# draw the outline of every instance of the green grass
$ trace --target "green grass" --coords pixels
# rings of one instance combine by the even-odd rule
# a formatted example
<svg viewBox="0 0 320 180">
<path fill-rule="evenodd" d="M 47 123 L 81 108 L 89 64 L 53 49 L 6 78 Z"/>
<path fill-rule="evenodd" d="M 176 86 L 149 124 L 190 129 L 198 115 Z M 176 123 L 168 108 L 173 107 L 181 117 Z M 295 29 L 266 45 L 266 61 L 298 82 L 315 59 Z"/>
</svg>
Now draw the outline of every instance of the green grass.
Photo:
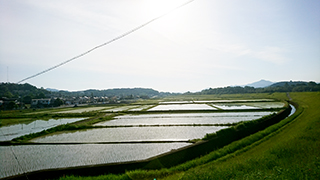
<svg viewBox="0 0 320 180">
<path fill-rule="evenodd" d="M 32 118 L 16 118 L 14 119 L 1 119 L 0 122 L 0 127 L 3 126 L 7 126 L 16 124 L 25 123 L 30 123 L 35 120 Z"/>
<path fill-rule="evenodd" d="M 232 143 L 207 155 L 169 169 L 151 170 L 140 170 L 130 171 L 125 174 L 119 175 L 106 175 L 94 177 L 61 177 L 60 180 L 69 179 L 152 179 L 156 178 L 157 180 L 162 179 L 170 180 L 177 179 L 320 179 L 320 111 L 318 110 L 320 106 L 320 92 L 314 92 L 310 93 L 290 93 L 291 99 L 299 104 L 296 114 L 262 131 Z M 274 93 L 270 94 L 244 94 L 243 99 L 250 97 L 257 98 L 267 98 L 286 99 L 286 93 Z M 223 95 L 223 99 L 227 97 L 231 99 L 242 95 Z"/>
<path fill-rule="evenodd" d="M 297 102 L 300 106 L 299 110 L 301 113 L 294 121 L 288 124 L 272 135 L 267 137 L 256 145 L 245 150 L 231 154 L 225 157 L 185 171 L 180 179 L 320 179 L 320 113 L 318 109 L 320 106 L 320 92 L 314 93 L 292 93 L 290 94 L 294 101 Z M 174 179 L 169 176 L 162 179 Z"/>
<path fill-rule="evenodd" d="M 121 175 L 117 175 L 111 174 L 109 175 L 104 175 L 93 177 L 85 177 L 71 176 L 63 177 L 64 180 L 75 180 L 73 179 L 82 180 L 130 180 L 130 178 L 125 174 Z"/>
</svg>

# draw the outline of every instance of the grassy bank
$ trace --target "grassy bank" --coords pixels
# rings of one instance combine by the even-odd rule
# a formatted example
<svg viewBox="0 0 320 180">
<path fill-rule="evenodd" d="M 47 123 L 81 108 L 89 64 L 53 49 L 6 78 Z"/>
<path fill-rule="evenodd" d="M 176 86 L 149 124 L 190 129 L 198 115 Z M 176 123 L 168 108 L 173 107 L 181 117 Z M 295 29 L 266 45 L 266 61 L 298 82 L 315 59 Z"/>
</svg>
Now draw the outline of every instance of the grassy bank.
<svg viewBox="0 0 320 180">
<path fill-rule="evenodd" d="M 218 179 L 320 179 L 320 113 L 318 109 L 320 106 L 320 92 L 314 92 L 312 93 L 289 93 L 292 99 L 300 105 L 297 111 L 293 116 L 250 136 L 234 142 L 205 156 L 169 169 L 151 170 L 140 170 L 130 171 L 125 174 L 119 175 L 106 175 L 95 177 L 65 177 L 59 179 L 155 179 Z M 274 93 L 272 94 L 257 94 L 251 95 L 257 98 L 269 98 L 286 99 L 285 93 Z"/>
<path fill-rule="evenodd" d="M 314 93 L 291 93 L 290 95 L 294 101 L 300 105 L 298 112 L 298 114 L 301 113 L 294 121 L 280 129 L 272 136 L 267 136 L 264 141 L 258 142 L 259 144 L 242 152 L 231 154 L 224 158 L 201 166 L 196 167 L 185 172 L 181 173 L 181 179 L 320 179 L 320 113 L 318 109 L 320 106 L 320 92 Z M 173 178 L 167 177 L 164 179 L 171 179 Z"/>
</svg>

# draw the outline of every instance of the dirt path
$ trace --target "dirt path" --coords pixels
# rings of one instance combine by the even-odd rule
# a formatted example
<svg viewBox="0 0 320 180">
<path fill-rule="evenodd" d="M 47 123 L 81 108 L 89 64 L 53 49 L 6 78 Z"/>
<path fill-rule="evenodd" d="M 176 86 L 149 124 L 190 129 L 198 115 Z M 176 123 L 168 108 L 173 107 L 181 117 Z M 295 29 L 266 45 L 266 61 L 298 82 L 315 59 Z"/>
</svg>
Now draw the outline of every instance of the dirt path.
<svg viewBox="0 0 320 180">
<path fill-rule="evenodd" d="M 72 124 L 77 125 L 87 124 L 85 123 L 95 120 L 99 118 L 102 118 L 113 114 L 111 113 L 106 113 L 106 114 L 98 116 L 85 119 L 81 121 L 78 121 Z"/>
<path fill-rule="evenodd" d="M 292 101 L 292 99 L 289 94 L 289 92 L 286 93 L 289 100 Z"/>
</svg>

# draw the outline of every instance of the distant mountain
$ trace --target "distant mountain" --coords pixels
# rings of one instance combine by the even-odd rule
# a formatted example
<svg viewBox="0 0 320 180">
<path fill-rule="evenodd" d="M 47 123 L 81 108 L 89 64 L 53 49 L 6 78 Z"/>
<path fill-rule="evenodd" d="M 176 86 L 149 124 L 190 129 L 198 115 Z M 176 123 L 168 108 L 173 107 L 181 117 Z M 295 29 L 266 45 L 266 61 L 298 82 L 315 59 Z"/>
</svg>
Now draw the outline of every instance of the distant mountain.
<svg viewBox="0 0 320 180">
<path fill-rule="evenodd" d="M 246 85 L 244 86 L 248 86 L 256 88 L 261 88 L 269 86 L 275 83 L 270 81 L 264 80 L 262 78 L 262 80 L 252 83 Z"/>
<path fill-rule="evenodd" d="M 58 92 L 60 90 L 51 88 L 46 88 L 47 91 L 54 92 Z"/>
</svg>

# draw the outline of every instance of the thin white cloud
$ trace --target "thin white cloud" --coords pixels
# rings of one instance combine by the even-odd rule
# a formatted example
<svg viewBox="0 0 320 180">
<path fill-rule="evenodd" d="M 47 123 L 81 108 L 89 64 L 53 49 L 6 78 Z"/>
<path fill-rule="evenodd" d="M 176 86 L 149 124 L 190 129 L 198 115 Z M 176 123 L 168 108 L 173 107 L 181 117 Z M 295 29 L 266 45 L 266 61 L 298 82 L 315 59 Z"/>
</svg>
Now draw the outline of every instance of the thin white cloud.
<svg viewBox="0 0 320 180">
<path fill-rule="evenodd" d="M 268 62 L 270 62 L 279 65 L 285 63 L 289 61 L 290 60 L 283 55 L 283 54 L 285 51 L 284 49 L 277 47 L 265 47 L 260 51 L 254 52 L 251 54 L 252 56 Z"/>
<path fill-rule="evenodd" d="M 100 83 L 102 88 L 108 87 L 109 83 L 103 84 L 100 80 L 106 77 L 119 84 L 112 84 L 123 87 L 140 85 L 163 88 L 197 89 L 201 87 L 236 84 L 235 82 L 254 81 L 254 77 L 273 79 L 286 75 L 289 79 L 296 78 L 314 79 L 318 75 L 319 45 L 319 32 L 314 19 L 310 12 L 317 15 L 318 11 L 312 10 L 316 6 L 312 5 L 301 6 L 302 2 L 294 2 L 289 9 L 284 1 L 258 2 L 251 6 L 251 1 L 238 2 L 212 1 L 194 1 L 194 2 L 158 20 L 128 36 L 45 75 L 31 80 L 36 85 L 43 86 L 46 82 L 52 86 L 60 87 L 60 78 L 66 81 L 65 87 L 72 89 L 94 87 L 92 83 Z M 0 15 L 5 18 L 0 19 L 1 28 L 0 67 L 9 67 L 9 74 L 10 80 L 18 80 L 48 68 L 69 59 L 122 34 L 127 31 L 144 23 L 157 14 L 162 12 L 158 6 L 149 0 L 122 1 L 86 0 L 57 0 L 53 1 L 33 0 L 23 1 L 0 1 Z M 0 80 L 6 81 L 6 74 L 1 73 Z M 169 8 L 173 2 L 168 0 L 164 7 Z M 301 74 L 292 73 L 299 69 Z M 159 12 L 153 12 L 154 8 L 158 8 Z M 274 73 L 270 74 L 270 69 L 274 69 Z M 96 77 L 99 82 L 92 82 Z M 135 82 L 133 78 L 141 78 Z M 160 5 L 164 1 L 157 1 Z M 79 80 L 79 84 L 73 83 Z"/>
<path fill-rule="evenodd" d="M 284 64 L 285 63 L 289 61 L 289 59 L 285 57 L 284 53 L 287 51 L 284 48 L 268 46 L 264 47 L 259 50 L 254 50 L 244 45 L 236 44 L 232 44 L 230 45 L 219 45 L 211 46 L 211 49 L 217 50 L 224 53 L 228 53 L 232 54 L 236 56 L 247 56 L 268 62 L 278 65 Z"/>
<path fill-rule="evenodd" d="M 133 23 L 127 20 L 124 24 L 123 22 L 123 18 L 126 17 L 123 12 L 121 13 L 125 9 L 119 9 L 120 12 L 117 12 L 114 7 L 118 4 L 116 3 L 105 1 L 93 2 L 89 4 L 85 1 L 76 1 L 72 0 L 68 1 L 42 1 L 32 0 L 26 2 L 30 5 L 43 11 L 51 14 L 56 17 L 68 20 L 71 22 L 78 23 L 94 28 L 101 30 L 108 30 L 108 31 L 112 30 L 116 32 L 126 24 Z"/>
</svg>

